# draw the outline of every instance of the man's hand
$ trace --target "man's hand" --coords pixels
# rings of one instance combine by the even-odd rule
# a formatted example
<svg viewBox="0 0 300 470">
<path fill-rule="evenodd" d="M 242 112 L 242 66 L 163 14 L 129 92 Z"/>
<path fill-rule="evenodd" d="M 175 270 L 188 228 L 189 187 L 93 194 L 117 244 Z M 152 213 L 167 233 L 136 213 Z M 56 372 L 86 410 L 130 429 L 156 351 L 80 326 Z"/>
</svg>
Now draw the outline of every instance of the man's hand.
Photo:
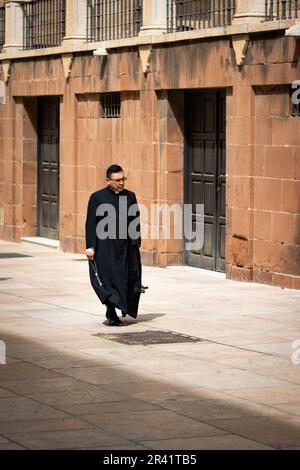
<svg viewBox="0 0 300 470">
<path fill-rule="evenodd" d="M 89 261 L 93 261 L 94 260 L 95 252 L 93 248 L 88 248 L 86 251 L 86 255 Z"/>
</svg>

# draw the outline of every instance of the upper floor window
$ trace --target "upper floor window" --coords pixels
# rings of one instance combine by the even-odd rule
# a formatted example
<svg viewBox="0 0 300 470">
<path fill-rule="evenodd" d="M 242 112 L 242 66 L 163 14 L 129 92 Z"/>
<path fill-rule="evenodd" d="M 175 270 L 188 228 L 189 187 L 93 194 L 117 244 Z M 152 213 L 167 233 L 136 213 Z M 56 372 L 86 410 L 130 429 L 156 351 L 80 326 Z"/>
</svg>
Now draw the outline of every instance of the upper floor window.
<svg viewBox="0 0 300 470">
<path fill-rule="evenodd" d="M 300 2 L 297 0 L 265 0 L 265 21 L 279 20 L 292 19 L 297 19 L 300 12 Z"/>
<path fill-rule="evenodd" d="M 36 49 L 60 46 L 65 35 L 65 20 L 66 0 L 35 0 L 24 4 L 23 5 L 24 12 L 23 29 L 23 49 Z"/>
<path fill-rule="evenodd" d="M 168 0 L 167 1 L 167 28 L 168 32 L 186 31 L 230 25 L 235 13 L 236 0 Z"/>
<path fill-rule="evenodd" d="M 102 41 L 132 37 L 137 36 L 140 30 L 142 19 L 142 0 L 88 0 L 87 11 L 87 39 L 89 42 Z"/>
</svg>

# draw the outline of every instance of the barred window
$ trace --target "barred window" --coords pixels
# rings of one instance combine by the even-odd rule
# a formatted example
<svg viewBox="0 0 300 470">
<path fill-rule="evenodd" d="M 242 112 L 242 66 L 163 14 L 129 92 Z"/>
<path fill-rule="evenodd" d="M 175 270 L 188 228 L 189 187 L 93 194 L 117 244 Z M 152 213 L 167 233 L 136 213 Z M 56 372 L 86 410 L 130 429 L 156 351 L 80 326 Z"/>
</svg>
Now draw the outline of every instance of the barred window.
<svg viewBox="0 0 300 470">
<path fill-rule="evenodd" d="M 292 19 L 297 19 L 299 15 L 300 11 L 300 4 L 299 0 L 265 0 L 265 21 L 279 20 Z"/>
<path fill-rule="evenodd" d="M 141 28 L 142 16 L 142 0 L 87 0 L 87 40 L 88 42 L 127 38 L 137 36 Z"/>
<path fill-rule="evenodd" d="M 170 32 L 196 30 L 214 27 L 226 26 L 231 24 L 235 12 L 236 4 L 236 0 L 167 0 L 167 31 Z"/>
<path fill-rule="evenodd" d="M 35 0 L 28 3 L 24 3 L 23 7 L 24 11 L 23 30 L 24 30 L 23 49 L 36 49 L 60 46 L 65 34 L 65 20 L 66 0 Z"/>
<path fill-rule="evenodd" d="M 121 116 L 121 93 L 117 92 L 115 93 L 106 93 L 101 95 L 101 101 L 100 99 L 101 107 L 101 116 L 104 118 L 120 118 Z"/>
</svg>

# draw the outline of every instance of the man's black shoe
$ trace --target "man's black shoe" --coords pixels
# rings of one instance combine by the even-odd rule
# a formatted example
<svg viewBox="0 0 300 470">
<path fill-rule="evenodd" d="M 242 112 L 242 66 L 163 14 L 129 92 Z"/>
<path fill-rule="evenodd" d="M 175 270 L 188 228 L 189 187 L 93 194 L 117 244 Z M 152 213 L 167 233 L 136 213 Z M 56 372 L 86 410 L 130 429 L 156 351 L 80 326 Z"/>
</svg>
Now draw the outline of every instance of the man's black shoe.
<svg viewBox="0 0 300 470">
<path fill-rule="evenodd" d="M 108 321 L 107 325 L 110 326 L 123 326 L 123 325 L 122 321 L 118 318 L 113 320 L 112 319 L 108 319 Z"/>
<path fill-rule="evenodd" d="M 127 313 L 122 311 L 122 317 L 126 317 Z"/>
</svg>

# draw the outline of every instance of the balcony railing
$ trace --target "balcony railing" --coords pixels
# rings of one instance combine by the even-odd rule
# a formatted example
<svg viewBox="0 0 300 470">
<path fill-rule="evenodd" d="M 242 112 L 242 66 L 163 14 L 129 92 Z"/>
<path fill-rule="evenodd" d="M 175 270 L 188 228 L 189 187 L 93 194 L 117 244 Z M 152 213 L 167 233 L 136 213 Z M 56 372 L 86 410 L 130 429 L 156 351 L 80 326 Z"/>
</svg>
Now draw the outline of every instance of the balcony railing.
<svg viewBox="0 0 300 470">
<path fill-rule="evenodd" d="M 2 49 L 5 42 L 5 7 L 1 7 L 0 10 L 0 52 L 1 50 Z"/>
<path fill-rule="evenodd" d="M 235 0 L 167 0 L 167 32 L 187 31 L 215 27 L 226 26 L 231 24 L 235 11 Z"/>
<path fill-rule="evenodd" d="M 140 30 L 142 19 L 142 0 L 88 0 L 87 13 L 87 41 L 91 42 L 125 38 L 137 36 Z"/>
<path fill-rule="evenodd" d="M 61 45 L 65 32 L 65 0 L 34 0 L 34 1 L 23 4 L 24 11 L 23 30 L 23 49 L 36 49 L 52 47 Z"/>
<path fill-rule="evenodd" d="M 300 1 L 296 0 L 265 0 L 265 20 L 268 21 L 276 20 L 293 19 L 297 19 L 300 14 Z"/>
</svg>

